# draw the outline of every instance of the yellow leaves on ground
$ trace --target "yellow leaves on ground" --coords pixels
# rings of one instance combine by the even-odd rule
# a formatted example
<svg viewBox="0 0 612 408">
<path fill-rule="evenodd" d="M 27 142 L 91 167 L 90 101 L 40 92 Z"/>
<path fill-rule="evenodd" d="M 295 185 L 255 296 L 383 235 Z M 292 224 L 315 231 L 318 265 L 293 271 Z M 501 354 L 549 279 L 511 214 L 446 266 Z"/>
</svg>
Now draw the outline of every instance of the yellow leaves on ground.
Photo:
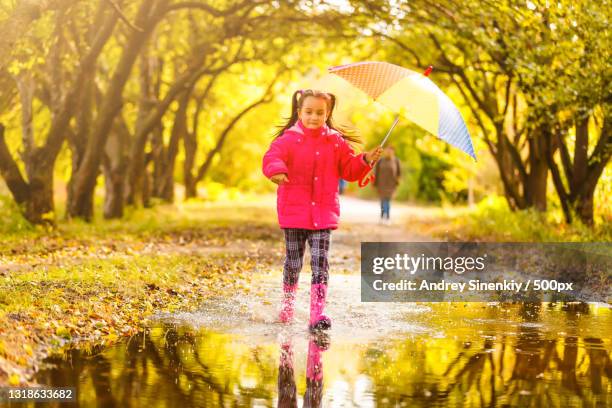
<svg viewBox="0 0 612 408">
<path fill-rule="evenodd" d="M 25 344 L 22 346 L 25 352 L 30 356 L 34 355 L 33 354 L 33 351 L 31 346 L 29 344 Z"/>
<path fill-rule="evenodd" d="M 279 229 L 274 224 L 248 225 L 243 222 L 226 222 L 213 224 L 179 221 L 158 229 L 144 232 L 126 222 L 124 231 L 97 231 L 91 227 L 77 225 L 75 230 L 16 240 L 0 248 L 0 326 L 0 383 L 20 384 L 32 375 L 32 370 L 48 351 L 64 347 L 111 344 L 144 329 L 149 317 L 157 313 L 193 310 L 207 297 L 235 295 L 236 291 L 249 291 L 252 272 L 279 262 L 276 252 L 270 256 L 270 247 L 282 245 Z M 265 242 L 274 239 L 275 245 Z M 133 234 L 125 231 L 136 230 Z"/>
<path fill-rule="evenodd" d="M 10 375 L 8 381 L 9 385 L 14 386 L 19 385 L 21 381 L 20 376 L 17 374 L 14 373 Z"/>
</svg>

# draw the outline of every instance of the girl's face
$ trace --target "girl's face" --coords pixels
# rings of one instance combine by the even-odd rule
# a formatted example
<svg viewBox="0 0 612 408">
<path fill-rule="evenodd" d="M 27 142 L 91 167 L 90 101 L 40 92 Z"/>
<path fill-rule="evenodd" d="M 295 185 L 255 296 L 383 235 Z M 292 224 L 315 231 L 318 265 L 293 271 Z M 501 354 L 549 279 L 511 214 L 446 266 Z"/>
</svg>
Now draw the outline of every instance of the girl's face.
<svg viewBox="0 0 612 408">
<path fill-rule="evenodd" d="M 298 110 L 298 116 L 306 128 L 315 129 L 323 126 L 327 119 L 328 113 L 328 106 L 325 99 L 318 97 L 308 96 L 303 101 L 301 109 Z"/>
</svg>

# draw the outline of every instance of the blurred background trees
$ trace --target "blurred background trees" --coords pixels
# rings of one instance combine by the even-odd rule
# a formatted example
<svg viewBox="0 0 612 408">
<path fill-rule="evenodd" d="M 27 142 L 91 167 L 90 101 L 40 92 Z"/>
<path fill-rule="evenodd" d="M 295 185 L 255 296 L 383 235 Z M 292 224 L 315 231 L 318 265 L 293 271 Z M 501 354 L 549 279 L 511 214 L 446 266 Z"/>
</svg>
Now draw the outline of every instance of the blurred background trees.
<svg viewBox="0 0 612 408">
<path fill-rule="evenodd" d="M 10 195 L 30 223 L 52 225 L 59 216 L 91 220 L 99 210 L 106 218 L 122 218 L 126 206 L 148 206 L 181 198 L 208 197 L 216 187 L 257 193 L 273 191 L 273 186 L 260 175 L 260 161 L 276 127 L 288 114 L 291 94 L 306 79 L 323 75 L 328 66 L 363 60 L 384 60 L 420 71 L 434 64 L 433 78 L 459 106 L 473 136 L 479 159 L 476 163 L 411 124 L 401 122 L 391 138 L 405 170 L 397 198 L 430 203 L 473 203 L 493 194 L 502 194 L 511 210 L 560 211 L 568 224 L 578 219 L 587 224 L 610 221 L 612 135 L 610 131 L 610 43 L 608 2 L 469 1 L 413 2 L 353 1 L 188 1 L 172 0 L 26 1 L 0 0 L 0 175 L 0 194 Z M 367 148 L 381 140 L 393 117 L 384 109 L 373 105 L 346 111 L 344 118 L 360 132 Z"/>
</svg>

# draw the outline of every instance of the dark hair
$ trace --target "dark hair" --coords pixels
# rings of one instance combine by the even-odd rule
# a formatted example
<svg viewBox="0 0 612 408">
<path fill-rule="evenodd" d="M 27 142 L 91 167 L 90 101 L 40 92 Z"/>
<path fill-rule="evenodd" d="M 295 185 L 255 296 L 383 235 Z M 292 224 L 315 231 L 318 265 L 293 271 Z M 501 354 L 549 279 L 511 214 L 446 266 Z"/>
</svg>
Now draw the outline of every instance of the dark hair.
<svg viewBox="0 0 612 408">
<path fill-rule="evenodd" d="M 310 96 L 324 99 L 326 102 L 329 110 L 329 114 L 326 123 L 329 128 L 340 132 L 343 138 L 348 141 L 357 144 L 362 144 L 361 139 L 357 136 L 353 130 L 345 127 L 334 124 L 332 118 L 333 111 L 336 104 L 336 98 L 334 94 L 310 89 L 301 90 L 295 91 L 292 97 L 291 115 L 285 125 L 279 126 L 279 130 L 274 135 L 275 138 L 279 137 L 288 129 L 297 123 L 298 119 L 298 112 L 301 108 L 305 99 Z"/>
</svg>

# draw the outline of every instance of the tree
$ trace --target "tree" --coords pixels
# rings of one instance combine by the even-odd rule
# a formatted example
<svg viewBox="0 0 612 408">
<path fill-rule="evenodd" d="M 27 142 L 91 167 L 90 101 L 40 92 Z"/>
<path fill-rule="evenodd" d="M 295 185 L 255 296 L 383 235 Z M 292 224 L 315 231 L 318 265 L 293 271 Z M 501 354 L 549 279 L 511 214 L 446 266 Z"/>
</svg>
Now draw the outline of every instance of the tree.
<svg viewBox="0 0 612 408">
<path fill-rule="evenodd" d="M 612 133 L 610 127 L 612 92 L 609 88 L 612 76 L 608 61 L 609 57 L 610 34 L 607 28 L 607 9 L 604 4 L 579 2 L 564 10 L 545 10 L 545 15 L 555 15 L 547 19 L 552 20 L 549 43 L 554 44 L 555 58 L 549 68 L 555 80 L 543 84 L 539 104 L 550 107 L 547 118 L 550 125 L 546 127 L 544 135 L 548 144 L 559 148 L 557 155 L 548 154 L 547 160 L 558 196 L 567 222 L 572 222 L 575 215 L 588 226 L 593 224 L 595 189 L 612 154 Z"/>
<path fill-rule="evenodd" d="M 273 94 L 273 87 L 281 76 L 285 69 L 280 69 L 276 74 L 272 81 L 268 86 L 261 98 L 253 102 L 240 111 L 236 116 L 234 116 L 223 130 L 217 140 L 214 147 L 208 152 L 204 161 L 199 167 L 195 175 L 191 175 L 191 168 L 185 169 L 189 174 L 189 179 L 192 184 L 190 185 L 188 190 L 190 195 L 187 197 L 195 197 L 197 183 L 203 179 L 209 169 L 216 154 L 220 153 L 227 138 L 234 126 L 249 112 L 262 104 L 269 103 Z"/>
<path fill-rule="evenodd" d="M 605 6 L 586 1 L 572 6 L 540 7 L 515 1 L 497 2 L 439 2 L 434 5 L 418 1 L 405 10 L 404 24 L 414 24 L 413 32 L 421 41 L 396 33 L 377 33 L 403 52 L 404 57 L 421 66 L 431 61 L 459 89 L 479 126 L 483 137 L 496 161 L 509 205 L 512 209 L 534 208 L 545 211 L 548 170 L 552 170 L 554 182 L 567 215 L 568 201 L 577 200 L 578 193 L 563 193 L 560 173 L 554 166 L 557 149 L 561 149 L 562 158 L 568 164 L 569 151 L 564 146 L 563 137 L 550 133 L 562 131 L 559 119 L 568 109 L 589 112 L 609 99 L 601 85 L 610 75 L 602 63 L 605 45 L 595 49 L 593 40 L 606 30 L 600 26 L 605 23 Z M 578 152 L 576 165 L 582 168 L 579 174 L 589 173 L 589 185 L 583 189 L 582 208 L 586 208 L 605 164 L 609 159 L 609 141 L 604 120 L 600 122 L 601 136 L 591 158 L 586 161 L 583 153 Z M 576 43 L 574 27 L 582 17 L 580 26 L 587 41 Z M 591 73 L 580 77 L 581 92 L 571 88 L 581 70 Z M 592 220 L 592 202 L 582 219 Z M 578 177 L 575 185 L 583 185 L 586 178 Z M 588 142 L 583 136 L 580 141 L 583 151 Z M 571 99 L 568 92 L 581 95 Z M 584 167 L 585 162 L 593 164 L 590 168 Z"/>
<path fill-rule="evenodd" d="M 63 90 L 58 89 L 57 77 L 58 71 L 51 71 L 50 86 L 46 86 L 44 76 L 40 78 L 42 100 L 47 100 L 52 117 L 50 127 L 46 134 L 42 145 L 36 145 L 32 127 L 31 105 L 34 92 L 33 87 L 36 83 L 31 82 L 24 73 L 33 63 L 17 56 L 9 69 L 19 83 L 23 118 L 22 125 L 23 152 L 22 159 L 25 165 L 26 178 L 23 176 L 4 139 L 4 126 L 0 136 L 0 171 L 8 186 L 15 200 L 19 204 L 26 219 L 33 223 L 52 223 L 54 211 L 53 192 L 53 173 L 55 161 L 63 143 L 70 120 L 75 114 L 82 89 L 81 85 L 95 65 L 99 56 L 110 37 L 117 20 L 117 15 L 105 2 L 101 1 L 94 21 L 88 49 L 74 66 L 74 81 L 68 84 L 67 89 Z M 51 14 L 54 21 L 56 32 L 61 29 L 67 9 L 65 5 Z M 52 37 L 51 44 L 47 43 L 49 56 L 60 54 L 63 46 L 62 38 Z M 41 39 L 27 38 L 24 42 L 36 42 Z M 31 56 L 35 61 L 37 56 Z"/>
<path fill-rule="evenodd" d="M 122 107 L 122 92 L 131 72 L 134 63 L 142 47 L 152 31 L 163 15 L 168 11 L 168 0 L 142 0 L 137 12 L 134 25 L 123 47 L 121 56 L 111 79 L 107 90 L 101 102 L 95 119 L 92 124 L 92 130 L 86 142 L 85 152 L 72 185 L 72 193 L 67 209 L 69 217 L 81 217 L 89 221 L 93 215 L 93 195 L 99 170 L 103 155 L 103 149 L 114 121 Z"/>
</svg>

